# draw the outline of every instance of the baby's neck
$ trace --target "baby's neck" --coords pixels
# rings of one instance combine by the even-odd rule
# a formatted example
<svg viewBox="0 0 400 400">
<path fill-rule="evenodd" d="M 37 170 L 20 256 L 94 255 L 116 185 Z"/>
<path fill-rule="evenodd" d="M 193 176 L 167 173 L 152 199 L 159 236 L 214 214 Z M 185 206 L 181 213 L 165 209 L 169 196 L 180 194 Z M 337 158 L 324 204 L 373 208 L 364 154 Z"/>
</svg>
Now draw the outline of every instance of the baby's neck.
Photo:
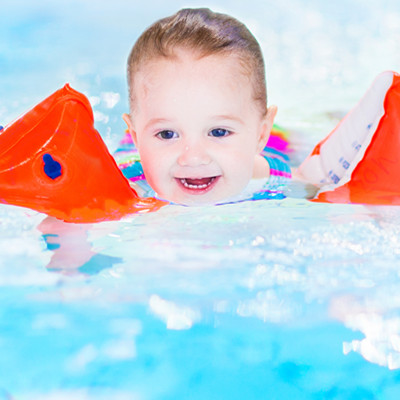
<svg viewBox="0 0 400 400">
<path fill-rule="evenodd" d="M 269 178 L 270 174 L 270 168 L 269 164 L 266 159 L 262 156 L 260 155 L 256 155 L 255 157 L 255 161 L 254 165 L 253 174 L 252 178 L 255 179 Z"/>
</svg>

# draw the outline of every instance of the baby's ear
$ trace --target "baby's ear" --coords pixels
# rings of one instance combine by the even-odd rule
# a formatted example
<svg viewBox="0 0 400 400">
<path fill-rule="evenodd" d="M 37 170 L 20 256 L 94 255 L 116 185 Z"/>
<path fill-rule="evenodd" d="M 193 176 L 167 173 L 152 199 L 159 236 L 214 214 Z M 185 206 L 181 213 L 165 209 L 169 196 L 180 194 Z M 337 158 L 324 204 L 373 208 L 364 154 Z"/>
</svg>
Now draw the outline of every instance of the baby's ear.
<svg viewBox="0 0 400 400">
<path fill-rule="evenodd" d="M 136 131 L 134 130 L 132 122 L 130 117 L 129 114 L 124 113 L 122 116 L 123 119 L 127 125 L 128 129 L 129 132 L 136 147 L 137 147 L 137 138 Z"/>
<path fill-rule="evenodd" d="M 261 129 L 261 130 L 258 143 L 257 152 L 260 153 L 264 148 L 268 141 L 273 125 L 274 119 L 277 113 L 277 106 L 273 105 L 269 107 L 268 107 L 266 116 L 264 118 L 262 122 Z"/>
</svg>

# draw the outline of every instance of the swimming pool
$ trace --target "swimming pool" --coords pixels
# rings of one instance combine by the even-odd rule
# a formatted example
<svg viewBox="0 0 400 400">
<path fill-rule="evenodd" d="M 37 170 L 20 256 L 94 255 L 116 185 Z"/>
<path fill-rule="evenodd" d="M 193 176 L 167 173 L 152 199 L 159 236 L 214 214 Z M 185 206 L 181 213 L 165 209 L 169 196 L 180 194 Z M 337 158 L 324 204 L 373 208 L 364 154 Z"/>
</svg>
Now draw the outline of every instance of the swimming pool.
<svg viewBox="0 0 400 400">
<path fill-rule="evenodd" d="M 87 225 L 65 224 L 32 211 L 4 205 L 0 209 L 0 399 L 212 399 L 398 399 L 400 374 L 400 208 L 313 204 L 294 194 L 283 201 L 246 202 L 215 207 L 165 207 L 156 213 L 130 216 L 122 221 Z M 400 70 L 400 6 L 394 1 L 341 1 L 333 3 L 294 1 L 282 2 L 254 1 L 252 9 L 237 2 L 213 1 L 206 5 L 244 19 L 262 42 L 267 62 L 270 101 L 280 105 L 278 122 L 291 129 L 297 153 L 303 154 L 337 123 L 337 117 L 350 108 L 382 69 Z M 112 3 L 82 1 L 42 2 L 40 6 L 21 1 L 3 1 L 3 19 L 0 28 L 0 123 L 5 124 L 66 82 L 87 94 L 94 105 L 96 125 L 112 151 L 124 130 L 120 115 L 127 110 L 124 72 L 126 55 L 139 32 L 152 21 L 183 6 L 198 6 L 206 3 L 152 1 L 148 7 L 119 0 Z"/>
</svg>

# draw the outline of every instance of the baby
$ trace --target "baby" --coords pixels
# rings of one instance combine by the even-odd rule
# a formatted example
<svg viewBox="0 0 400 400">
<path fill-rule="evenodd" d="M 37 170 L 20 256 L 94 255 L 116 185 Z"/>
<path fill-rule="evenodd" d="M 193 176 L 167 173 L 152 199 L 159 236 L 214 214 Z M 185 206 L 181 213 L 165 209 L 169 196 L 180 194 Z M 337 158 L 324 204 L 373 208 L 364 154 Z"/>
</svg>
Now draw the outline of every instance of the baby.
<svg viewBox="0 0 400 400">
<path fill-rule="evenodd" d="M 123 116 L 141 158 L 144 175 L 157 196 L 168 201 L 185 205 L 214 204 L 256 197 L 240 197 L 241 193 L 249 193 L 253 186 L 250 182 L 253 178 L 263 178 L 260 193 L 273 193 L 285 186 L 291 195 L 287 185 L 291 177 L 290 167 L 283 159 L 271 154 L 261 154 L 268 140 L 277 110 L 275 106 L 267 106 L 265 71 L 262 53 L 257 41 L 244 24 L 229 16 L 204 9 L 184 9 L 171 16 L 156 22 L 143 33 L 134 46 L 128 60 L 128 80 L 130 99 L 130 114 Z M 397 183 L 400 170 L 400 160 L 397 150 L 400 144 L 398 111 L 400 107 L 400 76 L 389 71 L 380 74 L 363 98 L 330 135 L 319 143 L 295 173 L 295 177 L 303 186 L 302 197 L 313 197 L 318 189 L 317 201 L 383 204 L 399 204 L 400 188 Z"/>
<path fill-rule="evenodd" d="M 275 106 L 267 107 L 267 100 L 264 63 L 260 45 L 244 24 L 229 16 L 213 12 L 207 9 L 183 9 L 172 16 L 163 19 L 150 26 L 139 38 L 131 51 L 128 61 L 128 75 L 130 114 L 123 117 L 140 155 L 145 177 L 158 196 L 171 202 L 188 205 L 220 203 L 242 192 L 252 178 L 269 178 L 271 162 L 260 155 L 268 140 L 277 110 Z M 289 166 L 281 166 L 287 171 Z"/>
</svg>

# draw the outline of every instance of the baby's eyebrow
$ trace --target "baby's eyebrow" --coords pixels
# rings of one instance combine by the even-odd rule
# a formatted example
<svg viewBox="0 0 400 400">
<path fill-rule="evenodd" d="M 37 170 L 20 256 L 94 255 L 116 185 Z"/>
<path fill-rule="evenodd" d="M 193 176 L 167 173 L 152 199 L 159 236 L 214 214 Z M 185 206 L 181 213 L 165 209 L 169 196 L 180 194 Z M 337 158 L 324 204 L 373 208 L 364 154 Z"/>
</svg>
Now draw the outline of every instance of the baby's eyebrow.
<svg viewBox="0 0 400 400">
<path fill-rule="evenodd" d="M 153 118 L 148 121 L 144 128 L 146 130 L 152 126 L 161 123 L 168 123 L 171 121 L 165 118 Z"/>
<path fill-rule="evenodd" d="M 244 122 L 241 118 L 236 116 L 237 115 L 226 114 L 222 114 L 220 115 L 216 115 L 212 118 L 217 121 L 222 120 L 228 120 L 237 122 L 244 125 Z"/>
<path fill-rule="evenodd" d="M 210 118 L 212 120 L 216 123 L 220 121 L 233 121 L 245 126 L 245 122 L 240 118 L 235 115 L 231 114 L 217 114 L 219 115 L 215 115 Z M 144 128 L 144 130 L 148 130 L 150 128 L 154 125 L 161 124 L 171 124 L 171 120 L 166 118 L 153 118 L 148 121 Z"/>
</svg>

